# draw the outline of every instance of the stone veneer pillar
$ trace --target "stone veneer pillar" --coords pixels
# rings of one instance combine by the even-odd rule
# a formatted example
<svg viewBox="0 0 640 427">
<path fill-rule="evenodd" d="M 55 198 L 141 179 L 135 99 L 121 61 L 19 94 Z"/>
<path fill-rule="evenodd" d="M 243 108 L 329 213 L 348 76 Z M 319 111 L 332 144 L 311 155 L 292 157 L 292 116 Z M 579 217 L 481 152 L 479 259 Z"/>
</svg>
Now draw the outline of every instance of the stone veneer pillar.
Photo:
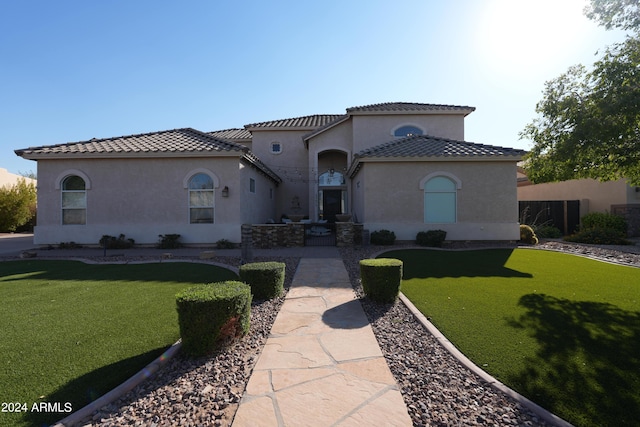
<svg viewBox="0 0 640 427">
<path fill-rule="evenodd" d="M 253 246 L 252 240 L 253 228 L 251 224 L 242 224 L 241 229 L 241 261 L 243 264 L 253 261 L 252 244 Z"/>
</svg>

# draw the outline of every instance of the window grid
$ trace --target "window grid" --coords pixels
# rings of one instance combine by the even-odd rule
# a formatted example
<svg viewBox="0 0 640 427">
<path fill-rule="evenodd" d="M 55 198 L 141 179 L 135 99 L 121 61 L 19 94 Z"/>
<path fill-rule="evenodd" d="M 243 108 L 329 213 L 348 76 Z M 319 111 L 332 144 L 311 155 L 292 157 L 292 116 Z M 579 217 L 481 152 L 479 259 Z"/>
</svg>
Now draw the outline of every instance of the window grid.
<svg viewBox="0 0 640 427">
<path fill-rule="evenodd" d="M 213 180 L 207 174 L 196 174 L 189 180 L 189 221 L 193 224 L 209 224 L 214 223 L 214 193 Z"/>
<path fill-rule="evenodd" d="M 62 225 L 86 225 L 86 186 L 84 181 L 80 176 L 72 175 L 67 177 L 63 180 L 61 193 Z"/>
</svg>

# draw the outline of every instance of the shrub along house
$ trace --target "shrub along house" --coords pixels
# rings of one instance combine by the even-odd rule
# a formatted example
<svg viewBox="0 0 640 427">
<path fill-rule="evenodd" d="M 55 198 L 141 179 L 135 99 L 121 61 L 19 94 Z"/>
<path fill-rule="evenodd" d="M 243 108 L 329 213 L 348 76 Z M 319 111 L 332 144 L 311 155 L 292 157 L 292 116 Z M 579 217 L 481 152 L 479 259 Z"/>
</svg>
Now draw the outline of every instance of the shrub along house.
<svg viewBox="0 0 640 427">
<path fill-rule="evenodd" d="M 240 224 L 247 223 L 279 222 L 282 217 L 295 214 L 308 217 L 310 221 L 334 221 L 336 214 L 347 213 L 371 231 L 384 228 L 394 231 L 400 240 L 414 240 L 417 232 L 432 229 L 444 229 L 449 240 L 515 240 L 519 238 L 516 181 L 516 164 L 525 152 L 521 150 L 464 142 L 464 118 L 475 109 L 471 107 L 412 103 L 383 103 L 347 109 L 344 115 L 315 115 L 249 124 L 242 128 L 205 133 L 190 128 L 16 150 L 17 156 L 38 161 L 38 224 L 35 230 L 35 243 L 44 244 L 72 241 L 88 244 L 97 242 L 102 235 L 124 234 L 140 243 L 154 243 L 160 234 L 181 234 L 184 243 L 211 243 L 223 239 L 240 242 Z"/>
</svg>

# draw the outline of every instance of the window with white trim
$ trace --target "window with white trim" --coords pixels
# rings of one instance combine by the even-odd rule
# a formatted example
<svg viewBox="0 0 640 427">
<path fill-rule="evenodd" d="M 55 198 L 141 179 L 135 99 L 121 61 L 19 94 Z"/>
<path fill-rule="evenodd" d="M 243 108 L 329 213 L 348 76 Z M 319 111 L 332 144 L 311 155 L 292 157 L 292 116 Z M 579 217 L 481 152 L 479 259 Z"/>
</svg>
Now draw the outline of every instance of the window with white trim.
<svg viewBox="0 0 640 427">
<path fill-rule="evenodd" d="M 424 186 L 424 223 L 456 223 L 457 188 L 456 182 L 444 176 L 435 176 L 428 180 Z"/>
<path fill-rule="evenodd" d="M 84 179 L 76 175 L 71 175 L 64 178 L 61 186 L 62 210 L 62 225 L 86 225 L 86 185 Z"/>
<path fill-rule="evenodd" d="M 189 198 L 189 211 L 190 223 L 195 224 L 209 224 L 214 223 L 214 184 L 213 180 L 209 175 L 202 173 L 198 173 L 191 177 L 188 184 Z"/>
</svg>

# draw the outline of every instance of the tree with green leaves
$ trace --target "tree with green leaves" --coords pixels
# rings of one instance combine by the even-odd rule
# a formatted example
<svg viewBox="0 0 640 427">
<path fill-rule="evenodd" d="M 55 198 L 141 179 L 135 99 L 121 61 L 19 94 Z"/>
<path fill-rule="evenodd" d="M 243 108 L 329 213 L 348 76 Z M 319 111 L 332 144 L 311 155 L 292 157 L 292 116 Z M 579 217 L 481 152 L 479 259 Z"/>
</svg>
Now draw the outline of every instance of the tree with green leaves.
<svg viewBox="0 0 640 427">
<path fill-rule="evenodd" d="M 20 179 L 17 183 L 11 186 L 0 187 L 0 232 L 14 232 L 17 228 L 26 224 L 34 217 L 36 209 L 36 186 L 31 182 L 27 183 L 26 179 Z"/>
<path fill-rule="evenodd" d="M 625 41 L 606 48 L 600 59 L 589 69 L 581 65 L 571 67 L 566 73 L 546 83 L 543 98 L 536 106 L 538 117 L 523 130 L 521 137 L 534 141 L 534 146 L 526 157 L 524 166 L 530 180 L 535 183 L 584 178 L 592 178 L 604 181 L 625 178 L 633 185 L 640 185 L 640 7 L 637 0 L 592 0 L 584 14 L 607 28 L 620 28 L 632 31 Z"/>
</svg>

